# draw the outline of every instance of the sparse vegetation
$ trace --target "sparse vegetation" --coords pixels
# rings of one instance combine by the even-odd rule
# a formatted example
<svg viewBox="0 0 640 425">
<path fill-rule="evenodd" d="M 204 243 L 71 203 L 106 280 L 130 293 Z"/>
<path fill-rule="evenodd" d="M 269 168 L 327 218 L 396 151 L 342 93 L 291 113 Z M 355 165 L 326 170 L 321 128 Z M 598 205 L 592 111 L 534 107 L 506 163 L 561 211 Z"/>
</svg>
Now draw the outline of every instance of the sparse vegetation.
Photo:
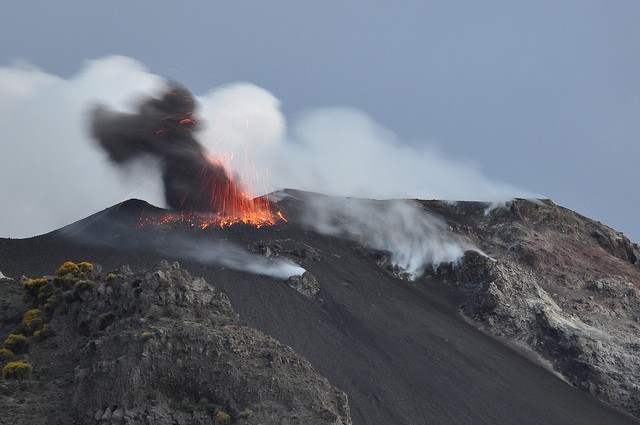
<svg viewBox="0 0 640 425">
<path fill-rule="evenodd" d="M 88 262 L 82 262 L 78 264 L 78 267 L 80 271 L 80 273 L 84 275 L 84 277 L 90 277 L 91 273 L 93 273 L 94 268 L 93 264 L 92 264 Z"/>
<path fill-rule="evenodd" d="M 35 301 L 37 300 L 40 290 L 43 285 L 48 284 L 48 280 L 43 278 L 27 280 L 22 283 L 23 288 L 25 291 L 23 298 L 23 302 Z"/>
<path fill-rule="evenodd" d="M 218 410 L 215 415 L 215 418 L 218 423 L 222 424 L 226 424 L 230 423 L 231 419 L 231 418 L 230 414 L 222 410 Z"/>
<path fill-rule="evenodd" d="M 80 279 L 80 268 L 77 264 L 70 261 L 68 261 L 59 267 L 54 276 L 53 281 L 56 285 L 60 287 L 67 288 L 74 283 Z"/>
<path fill-rule="evenodd" d="M 50 298 L 49 296 L 43 306 L 46 312 L 51 313 L 55 310 L 55 309 L 60 303 L 60 298 L 56 295 L 51 295 Z"/>
<path fill-rule="evenodd" d="M 22 328 L 26 335 L 30 335 L 41 328 L 43 324 L 42 312 L 38 309 L 29 309 L 24 315 L 21 324 Z"/>
<path fill-rule="evenodd" d="M 0 351 L 0 362 L 4 363 L 5 362 L 11 360 L 15 358 L 15 354 L 10 349 L 6 348 L 1 348 Z"/>
<path fill-rule="evenodd" d="M 92 281 L 94 270 L 94 265 L 88 262 L 82 262 L 78 264 L 69 261 L 62 264 L 56 271 L 53 277 L 27 280 L 22 283 L 23 288 L 25 292 L 22 296 L 23 302 L 31 302 L 34 307 L 40 306 L 48 313 L 52 314 L 63 301 L 68 305 L 81 299 L 78 294 L 92 289 L 96 284 Z M 38 327 L 31 326 L 31 328 L 27 327 L 25 331 L 28 335 L 36 331 Z"/>
<path fill-rule="evenodd" d="M 69 261 L 62 264 L 55 273 L 55 278 L 63 278 L 68 275 L 75 276 L 79 275 L 80 269 L 77 264 Z"/>
<path fill-rule="evenodd" d="M 53 329 L 50 324 L 45 324 L 40 330 L 36 330 L 33 334 L 34 339 L 38 340 L 36 341 L 41 341 L 55 335 L 55 331 Z"/>
<path fill-rule="evenodd" d="M 109 326 L 114 320 L 116 316 L 113 312 L 105 312 L 107 313 L 100 314 L 98 318 L 98 326 L 99 330 L 102 330 Z"/>
<path fill-rule="evenodd" d="M 25 362 L 10 362 L 4 367 L 2 371 L 4 380 L 8 380 L 12 379 L 15 380 L 23 380 L 28 378 L 32 372 L 32 368 L 30 364 Z"/>
<path fill-rule="evenodd" d="M 238 414 L 238 418 L 243 419 L 247 419 L 253 416 L 253 411 L 249 409 L 246 409 L 244 410 Z"/>
<path fill-rule="evenodd" d="M 108 275 L 107 273 L 106 280 L 108 281 L 112 281 L 118 278 L 118 276 L 114 273 L 109 273 Z"/>
<path fill-rule="evenodd" d="M 11 334 L 4 340 L 4 347 L 10 350 L 14 353 L 19 354 L 24 353 L 28 351 L 28 344 L 27 339 L 24 335 L 20 334 Z"/>
<path fill-rule="evenodd" d="M 44 301 L 49 298 L 52 294 L 53 293 L 53 289 L 50 283 L 48 281 L 44 283 L 39 287 L 39 288 L 37 296 L 37 302 L 40 303 Z"/>
<path fill-rule="evenodd" d="M 151 332 L 147 331 L 140 332 L 139 339 L 144 342 L 150 339 L 152 335 Z"/>
<path fill-rule="evenodd" d="M 72 286 L 76 285 L 80 281 L 86 281 L 90 282 L 93 275 L 94 268 L 93 264 L 86 262 L 82 262 L 78 264 L 69 261 L 60 266 L 56 273 L 55 272 L 54 282 L 57 286 L 67 290 Z"/>
<path fill-rule="evenodd" d="M 94 287 L 94 282 L 93 282 L 89 280 L 79 280 L 75 283 L 74 287 L 74 291 L 78 293 L 90 290 Z"/>
</svg>

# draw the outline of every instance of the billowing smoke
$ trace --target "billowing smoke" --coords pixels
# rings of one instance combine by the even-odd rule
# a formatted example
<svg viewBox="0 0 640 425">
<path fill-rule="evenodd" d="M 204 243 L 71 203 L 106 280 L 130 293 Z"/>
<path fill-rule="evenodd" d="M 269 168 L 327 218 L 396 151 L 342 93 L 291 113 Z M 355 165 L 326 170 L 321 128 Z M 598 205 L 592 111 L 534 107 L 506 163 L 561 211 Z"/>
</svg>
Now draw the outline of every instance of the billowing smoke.
<svg viewBox="0 0 640 425">
<path fill-rule="evenodd" d="M 195 99 L 187 89 L 176 84 L 171 84 L 160 97 L 147 99 L 139 105 L 138 113 L 125 113 L 112 111 L 103 106 L 96 106 L 92 112 L 92 133 L 114 162 L 123 165 L 134 161 L 150 157 L 161 167 L 166 204 L 175 209 L 203 212 L 214 212 L 225 214 L 238 203 L 249 203 L 222 166 L 215 163 L 207 155 L 206 151 L 193 135 L 198 123 L 195 113 L 196 105 Z"/>
<path fill-rule="evenodd" d="M 321 233 L 351 239 L 370 249 L 388 252 L 390 263 L 402 270 L 411 280 L 421 276 L 428 266 L 436 267 L 442 263 L 450 263 L 457 264 L 462 258 L 465 251 L 472 250 L 480 252 L 476 247 L 448 232 L 445 223 L 439 218 L 429 214 L 417 202 L 405 200 L 393 200 L 379 201 L 362 199 L 339 198 L 319 196 L 309 196 L 304 199 L 304 221 L 306 225 Z"/>
<path fill-rule="evenodd" d="M 65 79 L 23 64 L 0 68 L 0 127 L 5 141 L 0 156 L 1 237 L 27 237 L 53 230 L 132 197 L 144 199 L 153 204 L 201 208 L 211 201 L 210 188 L 201 193 L 198 185 L 181 187 L 181 181 L 190 181 L 201 172 L 219 177 L 205 160 L 210 151 L 223 158 L 232 157 L 231 170 L 247 180 L 238 182 L 243 190 L 252 188 L 256 196 L 285 186 L 342 196 L 381 198 L 406 198 L 501 201 L 516 197 L 533 197 L 531 193 L 487 179 L 474 164 L 450 158 L 434 143 L 404 141 L 362 111 L 351 108 L 327 108 L 313 109 L 287 122 L 276 97 L 265 89 L 246 83 L 229 84 L 195 97 L 200 107 L 200 117 L 208 124 L 194 133 L 195 126 L 183 119 L 197 119 L 187 114 L 196 106 L 182 96 L 169 95 L 166 107 L 164 96 L 149 100 L 149 94 L 159 94 L 166 89 L 166 82 L 131 58 L 113 56 L 87 62 L 77 74 Z M 90 141 L 86 116 L 96 116 L 95 133 L 122 137 L 134 143 L 124 148 L 116 142 L 112 154 L 106 155 Z M 127 163 L 136 172 L 122 173 L 113 172 Z M 183 169 L 185 158 L 199 164 L 188 170 Z M 110 120 L 127 122 L 120 127 L 110 127 L 105 123 Z M 167 125 L 158 124 L 157 117 L 170 116 Z M 151 161 L 137 161 L 145 156 L 137 153 L 146 149 Z M 172 197 L 160 183 L 170 180 Z M 157 155 L 160 159 L 159 167 L 149 165 Z M 89 105 L 108 105 L 97 110 L 89 111 Z M 148 140 L 160 143 L 150 148 Z M 171 134 L 155 133 L 164 128 Z M 141 122 L 142 118 L 150 118 L 148 125 Z M 171 164 L 178 168 L 174 174 Z"/>
</svg>

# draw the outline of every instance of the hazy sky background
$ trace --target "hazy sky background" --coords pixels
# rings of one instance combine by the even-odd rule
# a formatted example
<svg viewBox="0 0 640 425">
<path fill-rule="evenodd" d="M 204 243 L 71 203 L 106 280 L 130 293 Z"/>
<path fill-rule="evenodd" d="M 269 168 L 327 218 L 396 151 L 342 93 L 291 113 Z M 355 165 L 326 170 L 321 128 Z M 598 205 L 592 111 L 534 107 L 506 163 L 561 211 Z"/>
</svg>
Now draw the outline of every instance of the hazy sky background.
<svg viewBox="0 0 640 425">
<path fill-rule="evenodd" d="M 0 131 L 0 175 L 2 187 L 0 236 L 27 236 L 14 228 L 23 220 L 38 220 L 49 206 L 59 202 L 78 204 L 75 216 L 60 209 L 51 225 L 83 218 L 83 206 L 96 209 L 97 204 L 83 201 L 83 181 L 91 183 L 100 155 L 63 159 L 36 147 L 38 143 L 66 146 L 65 126 L 47 121 L 49 108 L 59 108 L 60 119 L 71 120 L 82 102 L 93 99 L 121 102 L 124 93 L 152 88 L 155 75 L 172 78 L 187 86 L 215 111 L 215 106 L 235 104 L 221 98 L 220 89 L 247 95 L 238 110 L 246 112 L 253 97 L 265 102 L 259 120 L 278 142 L 266 141 L 258 152 L 268 155 L 269 142 L 287 160 L 296 143 L 337 145 L 360 137 L 361 149 L 344 153 L 354 165 L 374 158 L 379 175 L 399 173 L 406 168 L 416 173 L 413 189 L 433 185 L 415 194 L 470 195 L 463 190 L 444 191 L 442 187 L 475 181 L 490 182 L 502 190 L 505 183 L 521 189 L 513 192 L 539 194 L 624 232 L 636 242 L 640 241 L 638 160 L 640 153 L 640 2 L 630 1 L 403 1 L 203 1 L 174 4 L 143 0 L 99 2 L 7 2 L 0 17 Z M 121 55 L 123 73 L 108 77 L 87 64 L 115 67 L 112 55 Z M 89 137 L 82 133 L 84 117 L 79 116 L 69 140 Z M 379 155 L 367 155 L 366 136 L 376 140 Z M 67 175 L 77 186 L 70 192 L 56 173 Z M 29 166 L 17 160 L 26 153 L 38 156 Z M 47 173 L 23 180 L 20 175 L 37 173 L 39 168 Z M 117 197 L 116 191 L 104 197 L 105 207 Z M 425 179 L 419 179 L 419 158 L 423 159 Z M 327 166 L 333 160 L 325 153 L 318 154 Z M 342 132 L 331 127 L 335 122 L 344 124 Z M 456 180 L 447 172 L 469 175 Z M 26 209 L 14 215 L 14 204 Z M 337 175 L 348 179 L 349 173 L 337 170 Z M 443 166 L 442 178 L 432 172 Z M 398 188 L 398 196 L 406 196 L 408 191 Z M 409 187 L 405 176 L 397 182 Z M 33 227 L 32 233 L 51 230 Z M 275 175 L 276 184 L 286 179 Z M 23 63 L 39 68 L 40 74 Z"/>
</svg>

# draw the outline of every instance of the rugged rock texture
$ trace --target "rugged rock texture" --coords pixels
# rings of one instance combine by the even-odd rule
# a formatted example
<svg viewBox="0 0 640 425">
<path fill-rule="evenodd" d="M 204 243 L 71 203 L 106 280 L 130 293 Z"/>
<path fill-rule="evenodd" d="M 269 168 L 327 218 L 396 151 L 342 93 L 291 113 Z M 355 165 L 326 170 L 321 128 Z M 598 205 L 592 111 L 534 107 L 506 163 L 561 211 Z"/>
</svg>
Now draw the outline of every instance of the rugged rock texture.
<svg viewBox="0 0 640 425">
<path fill-rule="evenodd" d="M 487 214 L 477 205 L 462 203 L 446 207 L 450 225 L 455 232 L 465 234 L 487 253 L 487 257 L 468 251 L 461 268 L 441 267 L 435 274 L 458 290 L 464 296 L 463 313 L 491 333 L 517 341 L 544 357 L 573 385 L 640 417 L 640 277 L 639 248 L 620 233 L 552 203 L 519 200 L 511 202 L 506 208 L 492 210 Z"/>
<path fill-rule="evenodd" d="M 13 424 L 43 424 L 66 423 L 91 424 L 210 424 L 235 423 L 258 424 L 351 424 L 347 397 L 332 386 L 290 348 L 241 323 L 225 295 L 216 291 L 203 279 L 193 278 L 177 264 L 163 263 L 149 272 L 132 273 L 127 267 L 105 277 L 94 272 L 94 287 L 77 292 L 76 300 L 67 294 L 48 321 L 57 334 L 41 342 L 30 341 L 31 349 L 26 358 L 34 367 L 34 377 L 26 382 L 4 382 L 0 395 L 3 418 L 11 417 Z M 4 281 L 13 296 L 3 298 L 9 310 L 18 314 L 0 316 L 3 336 L 21 320 L 19 314 L 26 309 L 15 298 L 18 286 L 15 282 Z"/>
<path fill-rule="evenodd" d="M 57 334 L 39 342 L 30 337 L 31 350 L 20 358 L 33 364 L 32 378 L 23 382 L 7 381 L 0 384 L 1 419 L 20 424 L 133 423 L 349 423 L 349 411 L 354 425 L 374 424 L 637 425 L 640 420 L 610 405 L 638 414 L 638 293 L 640 275 L 639 248 L 614 230 L 551 203 L 518 200 L 498 209 L 476 202 L 419 201 L 426 214 L 443 218 L 447 239 L 471 242 L 487 255 L 467 252 L 459 268 L 443 264 L 416 280 L 388 262 L 394 255 L 364 242 L 319 233 L 308 226 L 305 214 L 327 197 L 289 190 L 278 204 L 287 220 L 270 227 L 197 228 L 182 222 L 153 226 L 169 213 L 140 201 L 128 201 L 53 233 L 23 240 L 0 239 L 0 269 L 10 277 L 44 275 L 68 260 L 97 262 L 116 274 L 93 278 L 97 285 L 61 296 L 57 311 L 47 320 Z M 183 250 L 190 242 L 201 251 L 218 242 L 270 258 L 297 262 L 307 273 L 284 281 L 235 269 L 214 261 L 220 251 L 189 258 Z M 0 285 L 0 341 L 17 328 L 28 306 L 20 301 L 21 289 L 18 281 L 2 280 Z M 216 290 L 170 265 L 154 266 L 163 258 L 180 261 L 186 269 L 216 285 Z M 351 217 L 332 209 L 328 221 L 345 225 Z M 369 231 L 394 231 L 389 220 L 364 227 Z M 294 348 L 307 362 L 265 334 Z M 228 298 L 247 326 L 243 326 L 229 307 Z M 116 271 L 124 264 L 145 272 Z M 349 408 L 345 397 L 327 382 L 349 395 Z M 328 382 L 311 371 L 310 363 Z M 313 196 L 318 202 L 304 203 Z"/>
</svg>

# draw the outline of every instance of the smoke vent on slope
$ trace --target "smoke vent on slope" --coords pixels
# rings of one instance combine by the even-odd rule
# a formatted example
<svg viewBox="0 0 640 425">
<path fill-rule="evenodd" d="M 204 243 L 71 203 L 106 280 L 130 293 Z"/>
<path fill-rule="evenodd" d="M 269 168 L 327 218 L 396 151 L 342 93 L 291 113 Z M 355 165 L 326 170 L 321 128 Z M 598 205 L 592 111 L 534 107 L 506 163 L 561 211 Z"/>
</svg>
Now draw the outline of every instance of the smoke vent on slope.
<svg viewBox="0 0 640 425">
<path fill-rule="evenodd" d="M 420 277 L 427 267 L 436 267 L 443 263 L 458 264 L 469 250 L 485 255 L 471 243 L 449 232 L 443 220 L 423 209 L 418 203 L 408 200 L 390 200 L 380 201 L 368 199 L 362 199 L 331 197 L 295 191 L 286 191 L 286 196 L 300 197 L 303 206 L 302 221 L 304 225 L 322 234 L 341 237 L 356 241 L 366 248 L 388 253 L 390 263 L 401 271 L 399 274 L 412 280 Z"/>
</svg>

